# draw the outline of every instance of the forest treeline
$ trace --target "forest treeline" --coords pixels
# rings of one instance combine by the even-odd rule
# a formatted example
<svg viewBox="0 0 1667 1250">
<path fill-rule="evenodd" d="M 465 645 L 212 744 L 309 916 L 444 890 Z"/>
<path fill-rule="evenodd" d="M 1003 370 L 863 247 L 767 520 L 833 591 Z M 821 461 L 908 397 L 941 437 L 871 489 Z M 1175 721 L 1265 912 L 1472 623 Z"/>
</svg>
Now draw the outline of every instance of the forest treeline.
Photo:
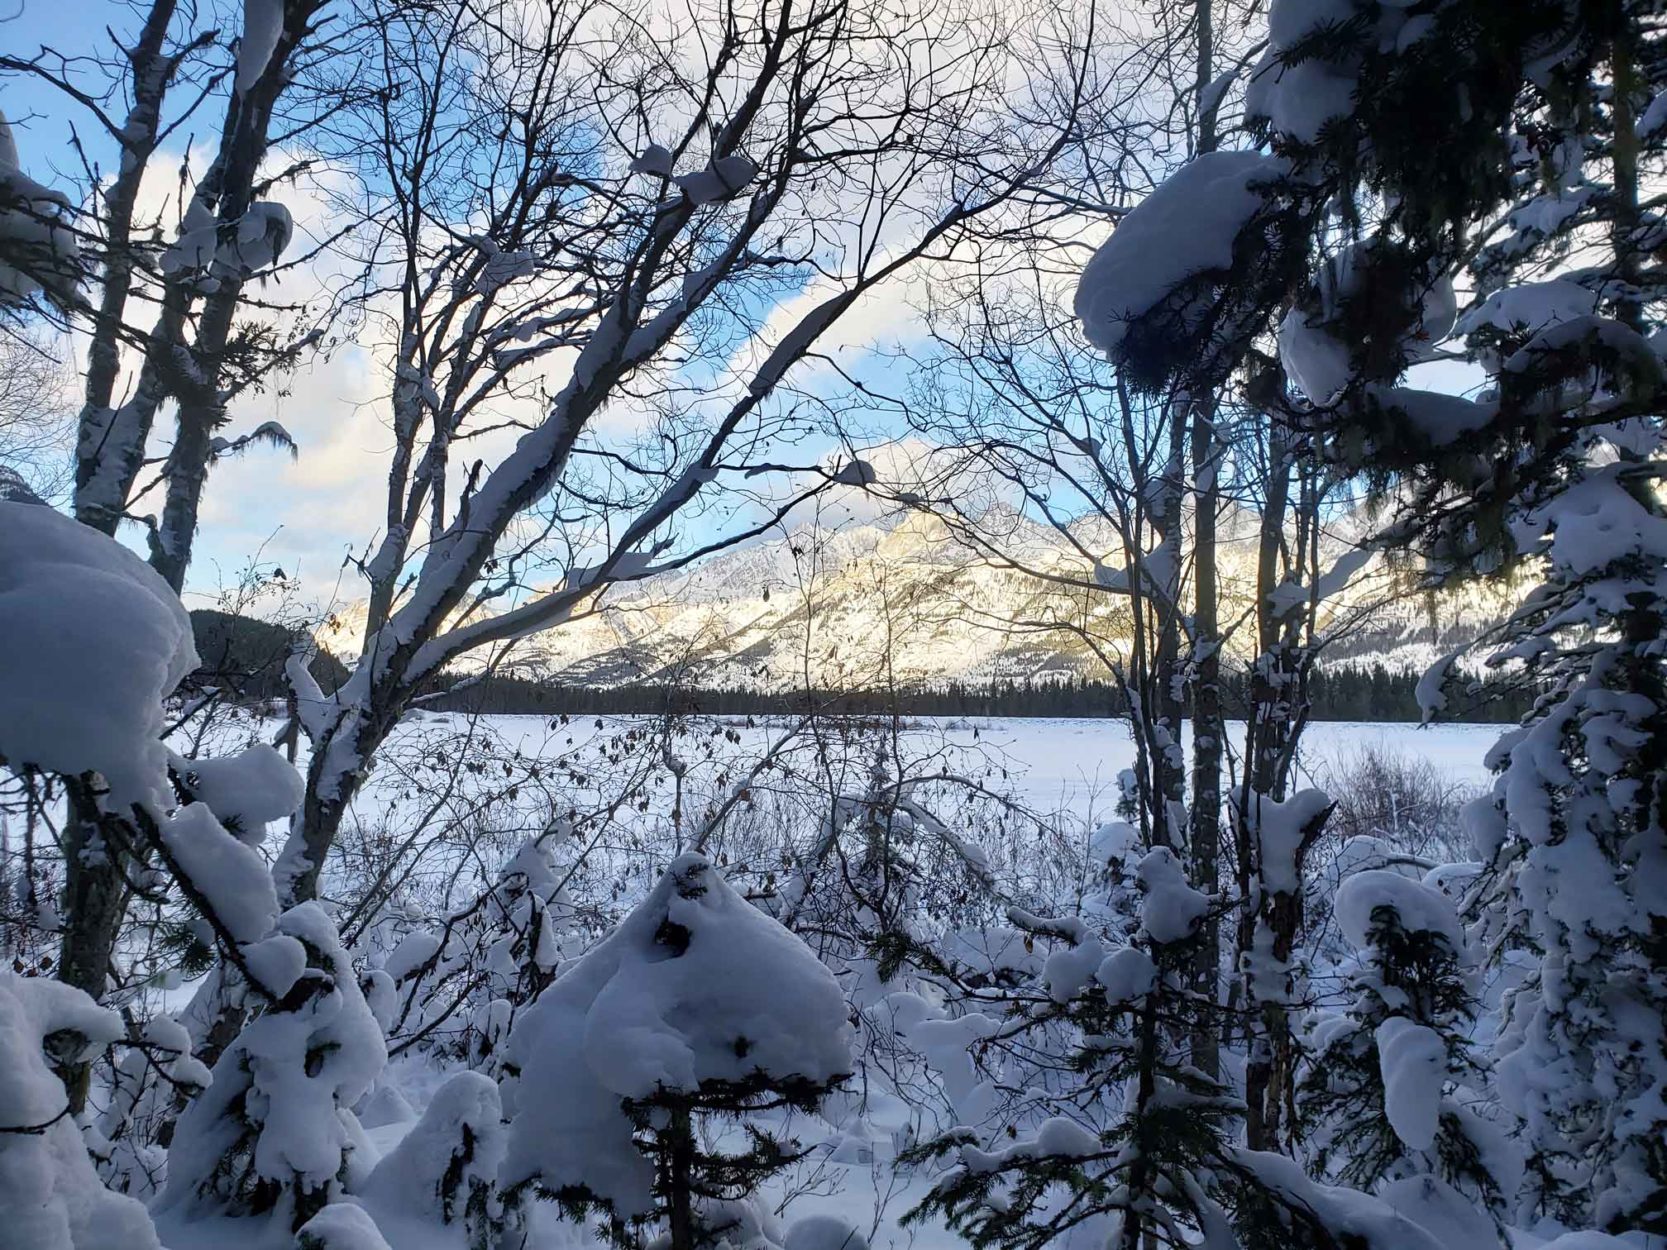
<svg viewBox="0 0 1667 1250">
<path fill-rule="evenodd" d="M 602 686 L 550 679 L 495 674 L 445 694 L 439 692 L 459 683 L 455 674 L 433 682 L 424 706 L 432 710 L 509 715 L 610 715 L 649 714 L 766 715 L 795 713 L 812 708 L 834 715 L 977 716 L 1060 718 L 1107 718 L 1127 715 L 1129 701 L 1116 683 L 1077 676 L 945 682 L 883 690 L 778 690 L 649 681 Z M 205 661 L 198 680 L 221 686 L 232 699 L 248 702 L 282 698 L 284 661 L 292 634 L 278 626 L 222 612 L 201 610 L 192 613 L 198 651 Z M 1418 672 L 1376 664 L 1316 668 L 1307 678 L 1305 698 L 1308 719 L 1329 721 L 1419 722 Z M 1535 691 L 1512 677 L 1490 676 L 1476 680 L 1454 696 L 1455 717 L 1488 724 L 1517 721 L 1531 706 Z M 1223 705 L 1230 717 L 1241 717 L 1251 702 L 1241 674 L 1222 679 Z M 336 657 L 322 651 L 312 660 L 311 669 L 327 689 L 345 680 L 347 670 Z"/>
<path fill-rule="evenodd" d="M 499 676 L 428 702 L 430 709 L 495 714 L 659 714 L 667 711 L 716 715 L 786 714 L 815 707 L 828 714 L 1066 718 L 1107 718 L 1127 715 L 1127 698 L 1113 683 L 1079 677 L 1030 681 L 953 682 L 902 690 L 848 691 L 780 691 L 651 683 L 598 687 Z M 1419 722 L 1416 671 L 1393 671 L 1379 664 L 1317 671 L 1308 679 L 1308 719 L 1327 721 Z M 1516 720 L 1532 705 L 1533 691 L 1507 678 L 1490 677 L 1476 681 L 1465 695 L 1465 720 L 1504 724 Z M 1242 682 L 1223 680 L 1224 704 L 1231 719 L 1248 705 Z"/>
</svg>

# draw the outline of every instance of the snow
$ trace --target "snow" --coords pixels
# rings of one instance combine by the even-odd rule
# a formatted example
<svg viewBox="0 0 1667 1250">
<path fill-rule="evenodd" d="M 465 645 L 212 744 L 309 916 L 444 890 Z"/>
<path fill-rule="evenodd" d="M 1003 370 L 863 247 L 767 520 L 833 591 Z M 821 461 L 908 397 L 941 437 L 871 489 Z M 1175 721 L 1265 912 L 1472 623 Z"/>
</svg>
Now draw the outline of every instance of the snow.
<svg viewBox="0 0 1667 1250">
<path fill-rule="evenodd" d="M 1454 665 L 1465 653 L 1461 649 L 1447 653 L 1427 668 L 1420 676 L 1415 686 L 1415 699 L 1421 711 L 1422 721 L 1427 724 L 1434 720 L 1447 706 L 1448 700 L 1445 687 Z"/>
<path fill-rule="evenodd" d="M 866 487 L 874 484 L 878 479 L 876 469 L 868 462 L 859 458 L 853 458 L 835 473 L 833 481 L 838 484 L 860 487 Z"/>
<path fill-rule="evenodd" d="M 215 916 L 238 943 L 256 943 L 269 932 L 278 918 L 279 908 L 274 883 L 265 861 L 254 849 L 225 830 L 205 803 L 190 803 L 160 824 L 160 835 L 168 854 L 191 884 L 207 900 Z"/>
<path fill-rule="evenodd" d="M 1446 1250 L 1470 1250 L 1499 1244 L 1499 1232 L 1484 1207 L 1435 1176 L 1406 1176 L 1389 1183 L 1378 1195 L 1393 1209 L 1435 1236 Z"/>
<path fill-rule="evenodd" d="M 1350 352 L 1346 345 L 1320 327 L 1300 308 L 1293 307 L 1282 320 L 1278 333 L 1279 358 L 1293 382 L 1315 406 L 1324 406 L 1335 400 L 1349 382 L 1353 373 Z"/>
<path fill-rule="evenodd" d="M 704 169 L 674 178 L 674 182 L 692 204 L 698 206 L 733 198 L 741 193 L 757 174 L 757 165 L 744 155 L 733 154 L 719 158 Z"/>
<path fill-rule="evenodd" d="M 675 859 L 649 895 L 611 935 L 565 973 L 517 1020 L 508 1044 L 508 1063 L 520 1073 L 505 1089 L 512 1130 L 502 1179 L 511 1186 L 538 1176 L 547 1188 L 586 1187 L 626 1216 L 650 1210 L 651 1167 L 632 1145 L 632 1127 L 621 1103 L 663 1090 L 695 1091 L 705 1082 L 741 1082 L 753 1076 L 827 1084 L 852 1071 L 852 1035 L 844 994 L 826 967 L 795 937 L 739 896 L 705 858 L 691 854 Z"/>
<path fill-rule="evenodd" d="M 1132 1003 L 1148 994 L 1157 984 L 1157 967 L 1148 954 L 1136 947 L 1125 947 L 1107 956 L 1096 971 L 1095 979 L 1101 986 L 1109 1003 L 1116 1005 Z"/>
<path fill-rule="evenodd" d="M 254 273 L 274 265 L 287 247 L 293 235 L 293 221 L 287 208 L 279 203 L 262 201 L 251 204 L 237 224 L 234 247 L 230 255 L 220 258 L 247 273 Z"/>
<path fill-rule="evenodd" d="M 9 123 L 0 112 L 0 236 L 14 256 L 27 261 L 28 273 L 0 260 L 0 307 L 23 303 L 44 289 L 60 304 L 67 303 L 77 282 L 80 259 L 74 234 L 61 220 L 70 206 L 66 197 L 22 174 L 16 142 Z"/>
<path fill-rule="evenodd" d="M 1357 242 L 1329 256 L 1317 274 L 1310 296 L 1312 307 L 1294 306 L 1282 320 L 1278 333 L 1279 358 L 1293 382 L 1317 407 L 1332 405 L 1354 378 L 1353 345 L 1331 333 L 1347 301 L 1378 297 L 1371 287 L 1380 259 L 1372 244 Z M 1457 297 L 1452 281 L 1443 274 L 1414 292 L 1417 306 L 1406 310 L 1408 321 L 1398 345 L 1409 364 L 1427 358 L 1452 331 L 1457 313 Z"/>
<path fill-rule="evenodd" d="M 243 278 L 275 264 L 292 239 L 294 227 L 288 208 L 279 203 L 263 201 L 252 203 L 241 217 L 230 240 L 222 245 L 219 220 L 203 201 L 194 199 L 186 210 L 176 238 L 159 260 L 163 272 L 171 276 L 198 273 L 219 264 Z M 201 291 L 216 289 L 219 279 L 204 278 L 197 285 Z"/>
<path fill-rule="evenodd" d="M 296 1232 L 296 1250 L 391 1250 L 369 1214 L 362 1208 L 347 1202 L 332 1202 L 325 1206 Z"/>
<path fill-rule="evenodd" d="M 207 1214 L 244 1214 L 247 1190 L 256 1183 L 276 1186 L 282 1194 L 271 1218 L 287 1219 L 295 1191 L 339 1197 L 343 1175 L 363 1142 L 363 1132 L 349 1109 L 371 1089 L 387 1058 L 383 1036 L 364 1001 L 334 926 L 320 904 L 308 901 L 280 916 L 277 931 L 307 947 L 310 963 L 308 992 L 293 991 L 247 1024 L 214 1065 L 212 1085 L 185 1108 L 169 1150 L 169 1180 L 157 1208 L 159 1214 L 187 1222 Z"/>
<path fill-rule="evenodd" d="M 1209 899 L 1188 884 L 1180 863 L 1173 851 L 1161 847 L 1150 851 L 1140 862 L 1135 872 L 1144 895 L 1141 912 L 1142 929 L 1153 941 L 1162 944 L 1184 940 L 1196 933 L 1209 907 Z"/>
<path fill-rule="evenodd" d="M 492 239 L 481 237 L 474 241 L 487 259 L 474 283 L 475 290 L 483 294 L 494 294 L 505 286 L 530 276 L 537 271 L 537 258 L 528 250 L 503 251 Z M 437 402 L 430 407 L 438 408 Z"/>
<path fill-rule="evenodd" d="M 1268 11 L 1268 34 L 1271 45 L 1282 50 L 1290 49 L 1322 29 L 1339 27 L 1351 20 L 1357 12 L 1353 0 L 1273 0 Z"/>
<path fill-rule="evenodd" d="M 662 178 L 669 178 L 673 170 L 673 156 L 669 149 L 658 143 L 648 145 L 639 156 L 632 161 L 630 166 L 631 172 L 647 174 Z"/>
<path fill-rule="evenodd" d="M 206 806 L 223 825 L 249 844 L 258 845 L 263 841 L 266 823 L 286 818 L 299 809 L 304 797 L 304 779 L 279 751 L 264 743 L 256 743 L 236 755 L 190 760 L 170 754 L 171 764 L 195 800 Z"/>
<path fill-rule="evenodd" d="M 396 984 L 414 973 L 436 954 L 440 945 L 440 939 L 437 934 L 425 931 L 416 931 L 407 935 L 389 955 L 382 969 Z"/>
<path fill-rule="evenodd" d="M 1441 1036 L 1435 1030 L 1402 1016 L 1390 1016 L 1379 1024 L 1375 1036 L 1385 1095 L 1385 1114 L 1398 1138 L 1412 1151 L 1426 1151 L 1433 1146 L 1439 1124 L 1442 1091 L 1446 1073 L 1446 1052 Z"/>
<path fill-rule="evenodd" d="M 1667 520 L 1642 506 L 1623 482 L 1626 465 L 1614 463 L 1591 470 L 1524 520 L 1518 533 L 1530 541 L 1549 530 L 1551 537 L 1546 550 L 1553 562 L 1574 576 L 1599 573 L 1620 561 L 1637 558 L 1658 561 L 1667 557 Z M 1518 545 L 1528 545 L 1522 536 Z"/>
<path fill-rule="evenodd" d="M 1444 939 L 1456 953 L 1465 951 L 1465 939 L 1451 900 L 1439 891 L 1398 872 L 1386 869 L 1368 869 L 1349 876 L 1340 885 L 1334 901 L 1335 914 L 1344 936 L 1357 948 L 1364 949 L 1370 945 L 1375 912 L 1381 908 L 1392 911 L 1404 931 L 1433 933 Z"/>
<path fill-rule="evenodd" d="M 14 765 L 30 764 L 71 775 L 96 770 L 107 783 L 112 807 L 141 802 L 158 812 L 172 806 L 167 750 L 160 739 L 165 723 L 163 701 L 198 664 L 188 613 L 166 582 L 130 550 L 102 534 L 39 504 L 0 501 L 0 635 L 7 643 L 0 651 L 0 754 Z"/>
<path fill-rule="evenodd" d="M 217 219 L 207 204 L 198 199 L 193 199 L 182 217 L 175 240 L 159 259 L 162 273 L 169 275 L 186 273 L 206 268 L 212 260 L 217 243 Z"/>
<path fill-rule="evenodd" d="M 1258 65 L 1246 95 L 1247 117 L 1265 119 L 1272 130 L 1290 140 L 1305 144 L 1317 142 L 1326 124 L 1351 113 L 1357 83 L 1351 76 L 1316 58 L 1289 64 L 1281 63 L 1271 56 Z"/>
<path fill-rule="evenodd" d="M 819 1214 L 798 1219 L 789 1226 L 783 1244 L 783 1250 L 869 1250 L 868 1241 L 856 1227 L 840 1216 Z"/>
<path fill-rule="evenodd" d="M 1073 1158 L 1087 1158 L 1102 1152 L 1103 1144 L 1098 1136 L 1073 1120 L 1057 1116 L 1046 1119 L 1038 1129 L 1032 1148 L 1035 1155 Z"/>
<path fill-rule="evenodd" d="M 1297 792 L 1281 803 L 1258 793 L 1251 796 L 1246 818 L 1259 849 L 1260 874 L 1263 886 L 1276 893 L 1295 894 L 1300 888 L 1299 862 L 1305 840 L 1331 807 L 1332 801 L 1324 791 L 1312 788 Z"/>
<path fill-rule="evenodd" d="M 1097 826 L 1090 840 L 1090 859 L 1096 864 L 1106 868 L 1119 867 L 1133 862 L 1142 850 L 1138 828 L 1126 821 L 1114 821 Z"/>
<path fill-rule="evenodd" d="M 1259 186 L 1283 174 L 1284 162 L 1253 152 L 1221 152 L 1206 153 L 1187 163 L 1123 218 L 1086 266 L 1077 287 L 1074 308 L 1090 344 L 1110 354 L 1124 339 L 1129 323 L 1145 315 L 1190 279 L 1221 274 L 1232 268 L 1234 241 L 1265 203 Z"/>
<path fill-rule="evenodd" d="M 1414 388 L 1373 386 L 1367 388 L 1367 394 L 1376 405 L 1402 419 L 1435 446 L 1446 446 L 1486 426 L 1497 415 L 1494 404 L 1469 400 L 1461 396 Z"/>
<path fill-rule="evenodd" d="M 44 1127 L 38 1132 L 0 1131 L 0 1225 L 7 1245 L 29 1250 L 155 1250 L 159 1241 L 143 1206 L 135 1199 L 107 1190 L 94 1170 L 77 1123 L 65 1114 L 66 1091 L 48 1066 L 44 1050 L 47 1037 L 67 1028 L 97 1044 L 123 1035 L 121 1019 L 71 987 L 44 978 L 24 978 L 0 968 L 0 1129 Z"/>
<path fill-rule="evenodd" d="M 436 1092 L 417 1124 L 380 1160 L 358 1193 L 390 1233 L 407 1221 L 415 1226 L 464 1225 L 471 1191 L 485 1203 L 507 1148 L 497 1085 L 481 1073 L 466 1070 L 453 1073 Z"/>
<path fill-rule="evenodd" d="M 1362 1250 L 1451 1250 L 1379 1198 L 1356 1191 L 1317 1184 L 1309 1180 L 1296 1162 L 1282 1155 L 1241 1149 L 1232 1152 L 1233 1160 L 1270 1190 L 1283 1195 L 1294 1208 L 1311 1210 L 1340 1244 L 1357 1246 Z"/>
<path fill-rule="evenodd" d="M 1058 1003 L 1065 1003 L 1076 997 L 1093 978 L 1104 957 L 1103 948 L 1096 939 L 1089 936 L 1085 942 L 1052 953 L 1044 963 L 1043 981 L 1051 997 Z"/>
<path fill-rule="evenodd" d="M 235 89 L 239 95 L 246 93 L 264 73 L 282 34 L 284 17 L 284 0 L 243 0 L 243 27 L 238 46 Z"/>
<path fill-rule="evenodd" d="M 1596 294 L 1575 282 L 1565 279 L 1552 279 L 1547 281 L 1517 284 L 1493 293 L 1477 307 L 1460 318 L 1456 328 L 1460 334 L 1470 335 L 1485 327 L 1512 333 L 1535 333 L 1549 326 L 1594 314 L 1599 300 Z"/>
</svg>

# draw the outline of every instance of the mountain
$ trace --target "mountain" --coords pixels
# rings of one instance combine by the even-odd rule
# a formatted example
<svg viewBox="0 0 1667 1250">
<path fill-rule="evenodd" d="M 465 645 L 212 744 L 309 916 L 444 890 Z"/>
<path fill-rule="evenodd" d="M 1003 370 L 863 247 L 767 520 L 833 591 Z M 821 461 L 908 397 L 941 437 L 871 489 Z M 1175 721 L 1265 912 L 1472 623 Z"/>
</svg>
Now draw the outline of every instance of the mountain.
<svg viewBox="0 0 1667 1250">
<path fill-rule="evenodd" d="M 568 684 L 611 686 L 652 681 L 756 689 L 869 689 L 943 682 L 1034 681 L 1067 674 L 1107 675 L 1098 655 L 1125 649 L 1131 631 L 1122 598 L 1047 581 L 1034 572 L 1086 576 L 1089 563 L 1061 534 L 1012 512 L 993 514 L 983 523 L 1000 534 L 1000 548 L 1032 571 L 1001 565 L 970 549 L 931 513 L 911 512 L 898 518 L 825 532 L 807 528 L 717 554 L 694 569 L 615 587 L 598 609 L 518 645 L 513 661 L 521 674 Z M 1393 593 L 1393 574 L 1370 565 L 1325 610 L 1336 635 L 1327 654 L 1334 663 L 1382 664 L 1396 671 L 1422 668 L 1499 617 L 1509 604 L 1495 591 L 1472 588 L 1438 595 Z M 1226 621 L 1242 619 L 1254 595 L 1256 518 L 1239 510 L 1223 517 L 1220 562 Z M 362 605 L 337 611 L 319 641 L 337 654 L 352 654 L 363 632 Z M 1114 552 L 1110 536 L 1084 526 L 1071 537 L 1087 551 Z M 1345 517 L 1322 553 L 1330 561 L 1350 550 Z M 1245 655 L 1248 639 L 1229 638 L 1229 650 Z M 1123 563 L 1109 554 L 1100 558 L 1110 568 Z"/>
</svg>

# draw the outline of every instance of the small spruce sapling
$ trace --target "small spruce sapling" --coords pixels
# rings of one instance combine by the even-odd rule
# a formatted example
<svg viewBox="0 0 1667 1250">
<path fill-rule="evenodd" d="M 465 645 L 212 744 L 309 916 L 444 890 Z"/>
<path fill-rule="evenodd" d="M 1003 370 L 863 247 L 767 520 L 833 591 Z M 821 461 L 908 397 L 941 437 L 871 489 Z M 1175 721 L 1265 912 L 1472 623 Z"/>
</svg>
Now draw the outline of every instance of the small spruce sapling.
<svg viewBox="0 0 1667 1250">
<path fill-rule="evenodd" d="M 276 1001 L 244 1027 L 215 1063 L 210 1086 L 181 1114 L 169 1153 L 169 1178 L 158 1209 L 173 1215 L 219 1214 L 268 1217 L 295 1231 L 342 1192 L 351 1179 L 363 1133 L 350 1108 L 370 1089 L 387 1057 L 382 1033 L 366 1004 L 334 925 L 317 903 L 305 903 L 282 914 L 262 962 L 275 978 L 281 964 L 291 965 L 281 980 L 267 983 Z"/>
<path fill-rule="evenodd" d="M 1314 1167 L 1328 1179 L 1370 1192 L 1403 1177 L 1435 1175 L 1499 1215 L 1507 1196 L 1487 1163 L 1487 1142 L 1476 1140 L 1483 1131 L 1453 1097 L 1459 1085 L 1482 1083 L 1467 1037 L 1476 1007 L 1464 937 L 1450 900 L 1433 888 L 1396 872 L 1381 869 L 1358 872 L 1341 883 L 1335 911 L 1348 939 L 1360 952 L 1360 962 L 1348 980 L 1349 1006 L 1310 1024 L 1307 1055 L 1298 1088 L 1300 1138 L 1311 1145 Z"/>
<path fill-rule="evenodd" d="M 837 981 L 800 940 L 738 895 L 704 857 L 690 853 L 675 860 L 650 894 L 610 935 L 559 978 L 518 1020 L 507 1045 L 504 1092 L 510 1123 L 509 1150 L 499 1179 L 509 1200 L 534 1191 L 553 1197 L 573 1216 L 601 1215 L 618 1244 L 634 1246 L 636 1235 L 654 1226 L 667 1232 L 672 1250 L 715 1245 L 759 1184 L 799 1156 L 795 1142 L 764 1119 L 778 1112 L 812 1109 L 850 1073 L 852 1035 L 847 1004 Z M 745 1147 L 729 1149 L 719 1133 L 739 1123 Z"/>
</svg>

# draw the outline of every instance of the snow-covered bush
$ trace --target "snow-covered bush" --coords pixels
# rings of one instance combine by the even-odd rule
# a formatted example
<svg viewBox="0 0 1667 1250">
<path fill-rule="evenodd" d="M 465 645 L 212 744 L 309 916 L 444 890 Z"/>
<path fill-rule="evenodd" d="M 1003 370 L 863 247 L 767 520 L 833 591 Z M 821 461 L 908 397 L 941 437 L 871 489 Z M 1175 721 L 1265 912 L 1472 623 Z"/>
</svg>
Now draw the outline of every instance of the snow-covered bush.
<svg viewBox="0 0 1667 1250">
<path fill-rule="evenodd" d="M 409 929 L 388 954 L 382 968 L 392 991 L 387 1029 L 392 1043 L 410 1037 L 421 1050 L 463 1060 L 471 1067 L 496 1077 L 502 1069 L 504 1046 L 518 1016 L 553 980 L 559 965 L 577 955 L 583 935 L 575 931 L 572 902 L 565 890 L 554 854 L 569 834 L 566 824 L 558 824 L 544 834 L 526 841 L 481 892 L 437 927 Z"/>
<path fill-rule="evenodd" d="M 1376 837 L 1401 854 L 1445 862 L 1463 857 L 1469 851 L 1460 820 L 1461 808 L 1474 793 L 1447 775 L 1429 758 L 1374 745 L 1333 763 L 1325 773 L 1326 790 L 1337 802 L 1326 828 L 1327 840 L 1343 842 L 1355 837 Z"/>
<path fill-rule="evenodd" d="M 327 915 L 317 902 L 292 908 L 277 919 L 276 934 L 262 942 L 266 956 L 257 966 L 270 1003 L 250 1021 L 214 1065 L 211 1085 L 181 1114 L 169 1153 L 169 1174 L 160 1209 L 172 1217 L 188 1219 L 205 1214 L 263 1217 L 297 1230 L 341 1192 L 358 1166 L 363 1134 L 350 1109 L 370 1088 L 385 1062 L 384 1040 L 362 997 L 349 960 Z"/>
<path fill-rule="evenodd" d="M 1460 1104 L 1459 1087 L 1483 1084 L 1468 1041 L 1476 1007 L 1466 940 L 1451 901 L 1434 888 L 1389 869 L 1369 869 L 1345 878 L 1335 899 L 1337 919 L 1360 959 L 1347 984 L 1348 1006 L 1311 1022 L 1298 1099 L 1302 1143 L 1321 1174 L 1368 1192 L 1409 1176 L 1433 1175 L 1469 1194 L 1469 1200 L 1504 1215 L 1521 1173 L 1512 1176 L 1499 1132 Z"/>
<path fill-rule="evenodd" d="M 455 1244 L 463 1250 L 493 1250 L 504 1227 L 504 1212 L 496 1190 L 497 1173 L 505 1153 L 505 1131 L 498 1089 L 490 1079 L 474 1071 L 455 1072 L 435 1093 L 417 1123 L 376 1166 L 357 1192 L 384 1230 L 427 1228 L 431 1239 L 435 1226 L 456 1230 Z"/>
<path fill-rule="evenodd" d="M 623 1237 L 626 1226 L 662 1220 L 675 1250 L 690 1250 L 713 1240 L 694 1198 L 738 1200 L 794 1157 L 794 1144 L 770 1133 L 755 1118 L 763 1111 L 786 1107 L 811 1108 L 850 1072 L 852 1038 L 844 996 L 829 971 L 791 934 L 739 896 L 707 860 L 691 853 L 674 861 L 649 895 L 609 936 L 560 977 L 517 1021 L 508 1045 L 504 1106 L 510 1118 L 508 1155 L 498 1177 L 505 1191 L 552 1194 L 573 1212 L 601 1211 Z M 703 1123 L 739 1120 L 748 1144 L 738 1152 L 707 1144 Z"/>
<path fill-rule="evenodd" d="M 17 768 L 29 765 L 71 776 L 96 773 L 103 779 L 109 809 L 122 812 L 131 803 L 144 803 L 160 813 L 173 805 L 168 753 L 160 738 L 165 724 L 163 701 L 198 664 L 189 615 L 169 585 L 127 547 L 43 505 L 0 500 L 0 634 L 7 642 L 0 650 L 0 758 Z"/>
<path fill-rule="evenodd" d="M 30 1250 L 156 1250 L 159 1242 L 144 1207 L 133 1198 L 106 1190 L 89 1158 L 78 1123 L 69 1113 L 68 1093 L 49 1066 L 116 1040 L 124 1033 L 120 1018 L 72 987 L 49 980 L 22 977 L 0 969 L 0 1240 Z"/>
<path fill-rule="evenodd" d="M 1342 1244 L 1378 1250 L 1435 1250 L 1437 1243 L 1419 1227 L 1370 1197 L 1315 1185 L 1289 1159 L 1237 1147 L 1233 1120 L 1243 1106 L 1221 1082 L 1191 1065 L 1187 1037 L 1198 1028 L 1219 1029 L 1216 1007 L 1188 987 L 1203 919 L 1211 901 L 1185 883 L 1172 853 L 1162 847 L 1147 854 L 1138 871 L 1144 895 L 1139 943 L 1110 950 L 1069 920 L 1037 923 L 1036 929 L 1071 942 L 1048 958 L 1035 997 L 1016 994 L 1004 1032 L 1022 1034 L 1030 1047 L 1050 1044 L 1048 1023 L 1066 1020 L 1071 1051 L 1052 1055 L 1052 1067 L 1080 1070 L 1082 1081 L 1026 1091 L 1036 1103 L 1025 1122 L 983 1130 L 960 1127 L 912 1151 L 913 1160 L 941 1159 L 951 1165 L 906 1221 L 939 1215 L 980 1250 L 1037 1250 L 1064 1243 L 1137 1250 L 1152 1239 L 1254 1250 L 1330 1250 Z"/>
<path fill-rule="evenodd" d="M 145 1022 L 137 1045 L 124 1055 L 113 1071 L 105 1107 L 96 1122 L 96 1135 L 100 1142 L 98 1169 L 112 1189 L 146 1199 L 160 1188 L 166 1174 L 167 1150 L 161 1145 L 163 1126 L 175 1120 L 180 1099 L 193 1097 L 212 1082 L 209 1070 L 193 1055 L 190 1034 L 170 1015 L 158 1015 Z"/>
</svg>

